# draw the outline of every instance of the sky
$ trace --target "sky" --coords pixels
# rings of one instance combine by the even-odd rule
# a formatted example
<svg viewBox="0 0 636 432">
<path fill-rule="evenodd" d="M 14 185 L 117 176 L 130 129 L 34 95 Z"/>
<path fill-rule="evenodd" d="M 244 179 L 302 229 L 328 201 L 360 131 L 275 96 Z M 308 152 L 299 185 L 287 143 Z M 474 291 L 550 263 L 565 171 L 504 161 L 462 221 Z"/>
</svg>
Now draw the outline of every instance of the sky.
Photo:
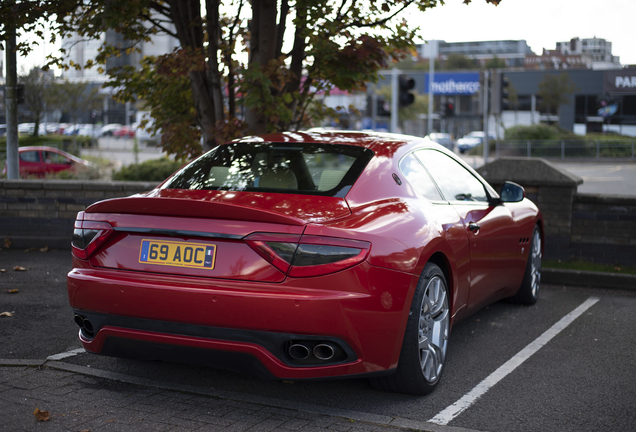
<svg viewBox="0 0 636 432">
<path fill-rule="evenodd" d="M 463 4 L 463 0 L 446 0 L 446 4 L 424 12 L 412 12 L 407 15 L 414 26 L 419 26 L 419 42 L 430 40 L 442 40 L 450 42 L 502 40 L 525 40 L 536 54 L 541 54 L 543 48 L 555 50 L 556 42 L 568 41 L 574 37 L 585 38 L 599 37 L 612 42 L 612 54 L 619 56 L 622 64 L 636 64 L 636 30 L 634 30 L 634 21 L 636 17 L 636 0 L 501 0 L 499 6 L 487 4 L 485 0 L 474 0 L 468 5 Z M 27 70 L 36 65 L 41 65 L 45 56 L 57 47 L 46 44 L 35 49 L 33 53 L 26 58 L 18 58 L 18 73 L 23 67 Z"/>
</svg>

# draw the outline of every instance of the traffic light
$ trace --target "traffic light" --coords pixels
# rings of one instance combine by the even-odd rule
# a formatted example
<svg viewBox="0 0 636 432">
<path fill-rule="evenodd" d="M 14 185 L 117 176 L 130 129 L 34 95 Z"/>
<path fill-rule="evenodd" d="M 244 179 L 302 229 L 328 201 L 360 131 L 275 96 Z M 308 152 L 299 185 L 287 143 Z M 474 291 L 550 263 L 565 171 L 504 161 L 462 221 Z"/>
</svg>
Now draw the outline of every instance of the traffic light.
<svg viewBox="0 0 636 432">
<path fill-rule="evenodd" d="M 445 104 L 444 109 L 444 114 L 447 118 L 448 117 L 454 116 L 454 104 L 451 102 L 449 102 Z"/>
<path fill-rule="evenodd" d="M 390 117 L 391 113 L 390 112 L 390 104 L 382 98 L 378 98 L 377 101 L 377 108 L 376 113 L 378 117 Z"/>
<path fill-rule="evenodd" d="M 414 93 L 410 92 L 415 86 L 415 81 L 410 77 L 406 75 L 399 75 L 399 92 L 398 99 L 400 107 L 405 107 L 410 105 L 414 103 L 415 98 Z"/>
<path fill-rule="evenodd" d="M 502 74 L 501 77 L 501 109 L 502 111 L 511 109 L 510 108 L 509 97 L 509 86 L 510 84 L 509 79 Z"/>
</svg>

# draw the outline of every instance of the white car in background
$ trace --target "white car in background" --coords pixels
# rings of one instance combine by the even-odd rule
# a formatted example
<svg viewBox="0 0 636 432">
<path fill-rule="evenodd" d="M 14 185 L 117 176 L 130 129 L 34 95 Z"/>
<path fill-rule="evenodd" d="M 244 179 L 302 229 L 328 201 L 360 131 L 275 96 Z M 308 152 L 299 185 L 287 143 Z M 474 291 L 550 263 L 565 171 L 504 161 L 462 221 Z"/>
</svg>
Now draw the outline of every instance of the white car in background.
<svg viewBox="0 0 636 432">
<path fill-rule="evenodd" d="M 432 133 L 427 136 L 430 140 L 439 144 L 443 146 L 453 152 L 454 146 L 454 142 L 450 134 L 446 133 Z"/>
<path fill-rule="evenodd" d="M 483 143 L 485 135 L 483 131 L 473 131 L 461 138 L 456 142 L 458 150 L 462 153 L 466 152 L 466 151 L 479 146 Z M 488 136 L 490 141 L 494 141 L 496 139 L 493 134 L 489 133 Z"/>
</svg>

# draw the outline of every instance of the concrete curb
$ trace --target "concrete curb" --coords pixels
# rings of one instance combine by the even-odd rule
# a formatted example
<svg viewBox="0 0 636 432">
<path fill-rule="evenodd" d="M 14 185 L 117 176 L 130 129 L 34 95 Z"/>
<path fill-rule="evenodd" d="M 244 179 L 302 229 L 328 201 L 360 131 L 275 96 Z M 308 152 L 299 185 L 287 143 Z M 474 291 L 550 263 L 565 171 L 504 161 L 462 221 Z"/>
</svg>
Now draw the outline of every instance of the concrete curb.
<svg viewBox="0 0 636 432">
<path fill-rule="evenodd" d="M 578 286 L 608 289 L 616 289 L 636 291 L 636 275 L 610 273 L 602 272 L 594 272 L 570 270 L 543 268 L 541 278 L 542 283 L 553 285 Z"/>
</svg>

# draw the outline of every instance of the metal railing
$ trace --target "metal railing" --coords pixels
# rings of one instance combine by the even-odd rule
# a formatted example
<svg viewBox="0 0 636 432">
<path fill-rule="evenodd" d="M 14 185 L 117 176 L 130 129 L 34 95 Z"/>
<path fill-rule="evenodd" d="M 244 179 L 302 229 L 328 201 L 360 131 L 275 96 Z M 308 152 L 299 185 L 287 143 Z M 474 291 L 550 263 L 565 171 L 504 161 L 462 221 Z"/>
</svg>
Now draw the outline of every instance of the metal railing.
<svg viewBox="0 0 636 432">
<path fill-rule="evenodd" d="M 507 140 L 497 141 L 495 145 L 495 157 L 535 157 L 564 160 L 569 159 L 625 159 L 636 160 L 636 140 L 632 141 L 618 140 L 614 141 L 610 140 L 595 140 L 578 139 L 574 140 Z"/>
</svg>

